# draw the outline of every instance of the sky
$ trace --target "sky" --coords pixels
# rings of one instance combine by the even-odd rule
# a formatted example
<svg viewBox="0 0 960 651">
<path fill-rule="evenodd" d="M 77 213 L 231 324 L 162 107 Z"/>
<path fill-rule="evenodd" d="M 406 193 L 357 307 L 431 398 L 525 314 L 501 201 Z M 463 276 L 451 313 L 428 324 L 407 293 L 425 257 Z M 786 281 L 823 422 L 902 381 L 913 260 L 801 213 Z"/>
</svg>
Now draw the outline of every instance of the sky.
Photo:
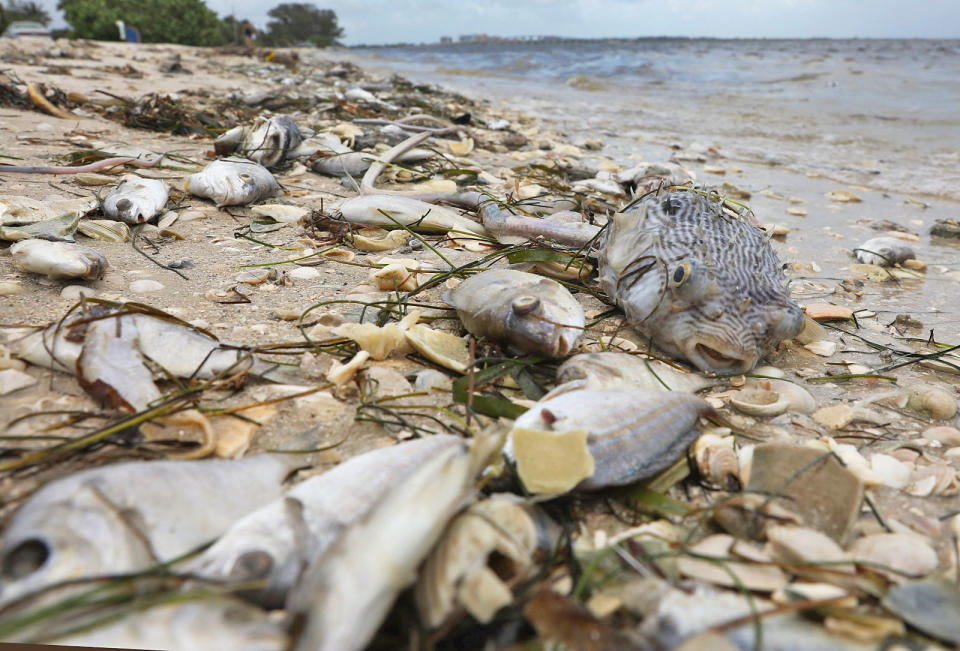
<svg viewBox="0 0 960 651">
<path fill-rule="evenodd" d="M 336 2 L 316 2 L 317 7 L 334 9 L 345 32 L 344 42 L 348 45 L 438 41 L 441 36 L 482 33 L 507 36 L 548 35 L 579 37 L 696 36 L 743 38 L 882 37 L 960 38 L 960 0 L 336 0 Z M 208 6 L 222 16 L 233 14 L 263 28 L 268 21 L 267 11 L 278 2 L 258 0 L 207 0 Z M 57 0 L 43 0 L 39 2 L 54 14 Z"/>
</svg>

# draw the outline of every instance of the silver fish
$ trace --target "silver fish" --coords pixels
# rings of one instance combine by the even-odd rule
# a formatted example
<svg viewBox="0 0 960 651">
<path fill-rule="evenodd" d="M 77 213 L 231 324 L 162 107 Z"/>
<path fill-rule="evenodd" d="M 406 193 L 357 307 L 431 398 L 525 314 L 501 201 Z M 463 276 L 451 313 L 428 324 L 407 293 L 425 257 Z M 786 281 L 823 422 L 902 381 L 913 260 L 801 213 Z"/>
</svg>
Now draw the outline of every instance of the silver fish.
<svg viewBox="0 0 960 651">
<path fill-rule="evenodd" d="M 652 339 L 658 347 L 673 356 L 687 360 L 701 370 L 727 374 L 748 372 L 781 340 L 793 337 L 800 331 L 803 315 L 799 307 L 790 299 L 780 261 L 762 232 L 724 206 L 713 195 L 698 190 L 679 190 L 648 197 L 627 212 L 614 215 L 599 254 L 600 283 L 604 291 L 623 309 L 630 324 Z"/>
<path fill-rule="evenodd" d="M 883 266 L 892 266 L 916 257 L 914 250 L 907 242 L 894 237 L 883 236 L 869 239 L 853 251 L 856 257 L 861 263 Z"/>
<path fill-rule="evenodd" d="M 650 391 L 637 388 L 619 389 L 577 390 L 542 399 L 515 421 L 503 452 L 509 459 L 517 459 L 514 442 L 518 430 L 534 430 L 557 433 L 579 430 L 587 431 L 586 442 L 594 463 L 594 472 L 576 486 L 583 490 L 595 490 L 606 486 L 626 484 L 650 477 L 671 465 L 698 436 L 695 426 L 700 416 L 712 410 L 706 401 L 691 394 L 673 391 Z"/>
<path fill-rule="evenodd" d="M 166 204 L 169 196 L 169 188 L 163 180 L 146 178 L 131 174 L 123 175 L 121 182 L 109 193 L 104 201 L 103 212 L 109 218 L 132 224 L 148 222 L 160 213 Z"/>
<path fill-rule="evenodd" d="M 382 499 L 388 491 L 434 456 L 461 444 L 459 437 L 439 435 L 375 450 L 354 457 L 326 472 L 296 485 L 284 497 L 253 512 L 237 522 L 212 546 L 185 567 L 198 575 L 215 579 L 241 581 L 263 580 L 267 586 L 253 595 L 258 603 L 271 607 L 282 607 L 283 601 L 300 573 L 302 560 L 307 554 L 318 555 L 335 542 L 344 529 L 360 519 Z M 301 530 L 306 533 L 307 540 L 298 541 Z M 306 543 L 307 549 L 297 548 Z"/>
<path fill-rule="evenodd" d="M 105 257 L 93 248 L 69 242 L 56 242 L 32 238 L 18 241 L 10 247 L 14 265 L 21 271 L 42 274 L 52 279 L 69 279 L 74 278 L 91 280 L 101 278 L 109 265 Z"/>
<path fill-rule="evenodd" d="M 440 451 L 387 494 L 364 518 L 350 526 L 326 552 L 313 560 L 288 598 L 287 609 L 295 618 L 305 619 L 305 628 L 293 648 L 300 650 L 327 650 L 346 651 L 363 649 L 379 627 L 399 592 L 415 581 L 418 567 L 440 536 L 448 522 L 473 496 L 477 477 L 500 442 L 480 437 Z"/>
<path fill-rule="evenodd" d="M 190 176 L 185 184 L 185 190 L 196 196 L 212 199 L 219 207 L 234 205 L 245 205 L 276 194 L 280 190 L 280 186 L 272 174 L 262 165 L 243 158 L 232 157 L 211 162 L 201 171 Z"/>
<path fill-rule="evenodd" d="M 411 198 L 393 195 L 361 195 L 344 201 L 337 207 L 342 220 L 368 226 L 383 226 L 389 228 L 398 228 L 401 224 L 417 230 L 434 231 L 454 231 L 484 235 L 486 231 L 483 226 L 449 208 L 434 205 Z"/>
<path fill-rule="evenodd" d="M 550 392 L 551 397 L 563 391 L 578 389 L 624 388 L 632 386 L 654 391 L 678 391 L 694 393 L 717 382 L 699 374 L 683 371 L 661 361 L 625 353 L 611 352 L 577 354 L 569 359 L 557 369 L 557 388 Z"/>
<path fill-rule="evenodd" d="M 366 171 L 374 160 L 379 157 L 375 154 L 355 151 L 344 145 L 335 134 L 320 134 L 304 142 L 300 150 L 304 155 L 315 157 L 310 164 L 313 171 L 330 176 L 345 176 L 358 177 Z M 394 162 L 417 162 L 429 159 L 434 156 L 434 152 L 424 149 L 412 149 L 397 156 Z"/>
<path fill-rule="evenodd" d="M 286 115 L 279 115 L 268 118 L 257 116 L 252 124 L 239 126 L 229 130 L 214 140 L 214 148 L 217 155 L 222 156 L 233 153 L 260 164 L 267 168 L 272 168 L 295 156 L 295 151 L 303 141 L 302 134 L 294 121 Z"/>
<path fill-rule="evenodd" d="M 237 460 L 165 461 L 122 463 L 81 471 L 43 486 L 17 510 L 4 534 L 0 557 L 0 601 L 5 602 L 41 588 L 70 579 L 140 570 L 159 561 L 170 560 L 220 535 L 236 520 L 282 495 L 282 481 L 294 462 L 286 455 L 264 455 Z"/>
<path fill-rule="evenodd" d="M 466 329 L 475 336 L 501 342 L 517 352 L 553 356 L 564 356 L 572 350 L 583 333 L 585 318 L 583 308 L 564 286 L 554 280 L 533 274 L 514 270 L 497 269 L 484 271 L 465 280 L 444 296 L 443 300 L 456 309 Z"/>
</svg>

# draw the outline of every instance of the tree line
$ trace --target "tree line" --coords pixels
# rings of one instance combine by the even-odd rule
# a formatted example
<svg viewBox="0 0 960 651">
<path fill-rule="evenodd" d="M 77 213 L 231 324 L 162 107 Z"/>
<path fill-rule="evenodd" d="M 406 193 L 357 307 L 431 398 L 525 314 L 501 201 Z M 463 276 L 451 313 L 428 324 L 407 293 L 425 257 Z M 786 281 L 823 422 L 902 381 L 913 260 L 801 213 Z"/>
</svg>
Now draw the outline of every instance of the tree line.
<svg viewBox="0 0 960 651">
<path fill-rule="evenodd" d="M 120 21 L 137 29 L 143 42 L 161 42 L 208 46 L 218 46 L 243 43 L 243 27 L 248 21 L 231 16 L 221 18 L 200 0 L 59 0 L 57 7 L 71 28 L 55 35 L 98 40 L 118 40 L 120 36 L 115 22 Z M 337 44 L 344 34 L 335 13 L 332 9 L 321 9 L 309 3 L 281 3 L 267 12 L 270 19 L 265 28 L 256 35 L 256 43 L 267 47 L 306 45 L 321 47 Z M 48 25 L 51 18 L 39 3 L 25 0 L 6 0 L 6 6 L 0 1 L 0 33 L 11 22 L 28 20 Z"/>
</svg>

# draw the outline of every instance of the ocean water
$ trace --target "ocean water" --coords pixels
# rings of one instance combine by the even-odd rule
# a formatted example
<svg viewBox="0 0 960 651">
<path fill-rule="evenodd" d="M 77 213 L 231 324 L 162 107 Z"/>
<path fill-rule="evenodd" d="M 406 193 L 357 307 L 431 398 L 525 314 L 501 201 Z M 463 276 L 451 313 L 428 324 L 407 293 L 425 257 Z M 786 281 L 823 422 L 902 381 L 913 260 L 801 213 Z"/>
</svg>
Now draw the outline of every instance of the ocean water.
<svg viewBox="0 0 960 651">
<path fill-rule="evenodd" d="M 707 143 L 734 157 L 747 157 L 797 169 L 821 170 L 847 182 L 955 201 L 960 200 L 960 40 L 741 40 L 664 38 L 658 39 L 562 41 L 381 48 L 351 51 L 362 63 L 503 102 L 564 126 L 569 132 L 601 134 L 612 154 L 651 153 L 646 145 Z"/>
</svg>

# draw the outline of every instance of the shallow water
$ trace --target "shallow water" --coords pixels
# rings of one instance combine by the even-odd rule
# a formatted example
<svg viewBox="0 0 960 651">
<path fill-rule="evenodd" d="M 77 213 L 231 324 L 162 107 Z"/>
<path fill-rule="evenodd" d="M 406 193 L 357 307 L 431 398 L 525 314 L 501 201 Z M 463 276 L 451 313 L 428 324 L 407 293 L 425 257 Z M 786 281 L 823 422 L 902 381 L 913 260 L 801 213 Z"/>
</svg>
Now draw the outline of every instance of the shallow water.
<svg viewBox="0 0 960 651">
<path fill-rule="evenodd" d="M 726 168 L 725 176 L 705 174 L 702 163 L 684 161 L 702 183 L 729 182 L 754 193 L 749 203 L 762 223 L 783 223 L 794 230 L 774 245 L 785 262 L 815 263 L 813 269 L 794 273 L 796 298 L 802 302 L 833 301 L 877 312 L 876 326 L 882 330 L 899 313 L 909 313 L 924 323 L 923 337 L 934 327 L 937 340 L 960 343 L 960 313 L 954 298 L 960 288 L 960 247 L 954 242 L 930 238 L 928 232 L 935 219 L 958 216 L 960 197 L 960 61 L 960 41 L 900 40 L 737 40 L 645 39 L 388 48 L 346 51 L 347 56 L 370 69 L 454 88 L 469 96 L 506 104 L 554 124 L 575 144 L 588 137 L 604 140 L 603 153 L 625 168 L 639 159 L 666 160 L 679 149 L 704 151 L 711 147 L 726 158 L 711 158 L 706 164 Z M 863 284 L 864 295 L 854 302 L 830 289 L 849 274 L 850 250 L 879 233 L 866 227 L 867 220 L 891 220 L 918 233 L 917 258 L 932 263 L 926 280 Z M 837 187 L 852 190 L 863 202 L 843 205 L 824 196 Z M 788 196 L 800 199 L 808 214 L 802 218 L 786 214 Z M 781 199 L 762 195 L 763 190 L 776 192 Z"/>
</svg>

